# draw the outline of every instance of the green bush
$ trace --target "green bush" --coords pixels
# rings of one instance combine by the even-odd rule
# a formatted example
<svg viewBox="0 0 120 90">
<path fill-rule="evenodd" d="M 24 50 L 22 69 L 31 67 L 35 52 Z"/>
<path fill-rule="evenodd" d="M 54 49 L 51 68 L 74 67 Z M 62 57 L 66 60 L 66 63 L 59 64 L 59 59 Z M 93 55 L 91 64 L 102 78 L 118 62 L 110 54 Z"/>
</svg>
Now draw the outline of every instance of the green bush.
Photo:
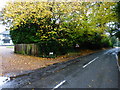
<svg viewBox="0 0 120 90">
<path fill-rule="evenodd" d="M 50 40 L 52 41 L 42 42 L 40 42 L 37 44 L 39 48 L 39 55 L 43 57 L 44 56 L 50 56 L 49 53 L 52 52 L 53 52 L 54 57 L 55 56 L 62 55 L 67 53 L 69 48 L 66 46 L 62 46 L 61 44 L 54 40 Z"/>
<path fill-rule="evenodd" d="M 38 24 L 27 24 L 23 25 L 20 27 L 14 30 L 11 30 L 10 33 L 12 39 L 14 44 L 22 44 L 20 43 L 25 44 L 29 44 L 38 42 L 38 39 L 36 35 L 37 31 L 37 27 L 36 29 L 37 25 Z M 29 28 L 28 29 L 28 27 L 29 27 Z"/>
</svg>

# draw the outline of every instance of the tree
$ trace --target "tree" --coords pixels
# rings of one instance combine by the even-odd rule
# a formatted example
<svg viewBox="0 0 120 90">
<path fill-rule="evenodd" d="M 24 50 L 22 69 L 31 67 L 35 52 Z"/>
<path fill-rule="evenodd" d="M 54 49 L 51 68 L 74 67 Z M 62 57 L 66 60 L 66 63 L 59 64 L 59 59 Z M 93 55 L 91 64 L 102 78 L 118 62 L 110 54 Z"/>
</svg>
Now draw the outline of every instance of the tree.
<svg viewBox="0 0 120 90">
<path fill-rule="evenodd" d="M 116 23 L 118 30 L 116 34 L 115 34 L 120 40 L 120 29 L 119 31 L 120 27 L 120 2 L 117 2 L 116 8 L 117 18 L 117 22 L 119 23 Z"/>
<path fill-rule="evenodd" d="M 115 14 L 113 10 L 116 3 L 112 2 L 95 2 L 97 3 L 89 2 L 44 2 L 40 2 L 37 0 L 33 0 L 35 1 L 28 2 L 26 1 L 22 2 L 18 1 L 14 2 L 9 2 L 7 6 L 5 8 L 3 12 L 4 16 L 4 18 L 6 21 L 10 20 L 12 24 L 10 28 L 13 41 L 15 44 L 26 43 L 46 43 L 43 45 L 48 45 L 50 42 L 51 44 L 49 47 L 55 44 L 56 43 L 60 48 L 57 50 L 60 51 L 61 47 L 65 52 L 65 48 L 62 47 L 64 47 L 69 48 L 67 47 L 72 48 L 77 44 L 78 44 L 82 47 L 88 47 L 89 45 L 89 48 L 94 47 L 99 48 L 97 47 L 109 46 L 109 42 L 110 42 L 108 37 L 105 32 L 109 32 L 107 24 L 110 22 L 115 22 L 115 17 L 114 19 Z"/>
</svg>

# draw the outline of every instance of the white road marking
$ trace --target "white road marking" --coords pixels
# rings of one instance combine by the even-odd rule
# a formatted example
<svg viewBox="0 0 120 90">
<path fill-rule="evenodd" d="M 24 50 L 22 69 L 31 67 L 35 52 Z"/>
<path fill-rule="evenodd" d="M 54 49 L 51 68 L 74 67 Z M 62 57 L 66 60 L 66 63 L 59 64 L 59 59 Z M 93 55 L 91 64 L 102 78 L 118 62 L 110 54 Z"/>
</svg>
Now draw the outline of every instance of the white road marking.
<svg viewBox="0 0 120 90">
<path fill-rule="evenodd" d="M 116 60 L 117 58 L 117 63 L 119 71 L 120 71 L 120 67 L 118 61 L 118 56 L 119 55 L 115 54 Z"/>
<path fill-rule="evenodd" d="M 118 60 L 118 57 L 116 53 L 115 55 L 117 60 Z"/>
<path fill-rule="evenodd" d="M 67 81 L 65 80 L 64 80 L 61 82 L 52 89 L 53 90 L 59 87 Z"/>
<path fill-rule="evenodd" d="M 97 57 L 82 67 L 84 68 L 93 62 L 100 57 Z"/>
</svg>

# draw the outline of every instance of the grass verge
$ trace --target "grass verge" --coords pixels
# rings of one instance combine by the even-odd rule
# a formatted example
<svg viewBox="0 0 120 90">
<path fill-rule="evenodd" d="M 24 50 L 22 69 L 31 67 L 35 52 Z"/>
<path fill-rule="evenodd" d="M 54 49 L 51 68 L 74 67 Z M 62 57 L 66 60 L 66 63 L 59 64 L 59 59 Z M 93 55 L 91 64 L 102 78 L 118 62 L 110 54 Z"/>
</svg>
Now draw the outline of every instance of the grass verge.
<svg viewBox="0 0 120 90">
<path fill-rule="evenodd" d="M 14 46 L 6 46 L 6 48 L 14 48 Z"/>
</svg>

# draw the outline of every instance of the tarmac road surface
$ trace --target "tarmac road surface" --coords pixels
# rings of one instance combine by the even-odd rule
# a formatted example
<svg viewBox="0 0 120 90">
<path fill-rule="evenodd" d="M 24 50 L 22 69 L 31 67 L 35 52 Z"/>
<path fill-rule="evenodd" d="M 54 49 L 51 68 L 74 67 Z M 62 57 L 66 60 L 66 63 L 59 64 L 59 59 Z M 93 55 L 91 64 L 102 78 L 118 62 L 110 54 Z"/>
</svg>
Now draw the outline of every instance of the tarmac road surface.
<svg viewBox="0 0 120 90">
<path fill-rule="evenodd" d="M 116 55 L 119 50 L 119 48 L 115 48 L 111 49 L 102 51 L 89 55 L 82 57 L 79 58 L 79 61 L 73 63 L 61 69 L 56 71 L 56 72 L 41 76 L 38 73 L 34 72 L 34 74 L 23 76 L 16 78 L 13 80 L 6 83 L 0 87 L 1 88 L 50 88 L 54 90 L 54 89 L 59 88 L 119 88 L 120 85 L 119 80 L 119 72 L 117 64 L 117 57 Z"/>
</svg>

